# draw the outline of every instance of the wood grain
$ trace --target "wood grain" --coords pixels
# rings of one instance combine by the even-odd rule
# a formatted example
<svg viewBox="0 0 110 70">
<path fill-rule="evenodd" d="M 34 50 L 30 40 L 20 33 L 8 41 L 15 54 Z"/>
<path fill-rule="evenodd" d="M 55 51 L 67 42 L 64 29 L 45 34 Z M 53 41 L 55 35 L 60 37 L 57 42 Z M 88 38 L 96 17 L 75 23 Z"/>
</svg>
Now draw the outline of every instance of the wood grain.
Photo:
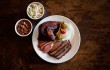
<svg viewBox="0 0 110 70">
<path fill-rule="evenodd" d="M 0 70 L 44 70 L 110 70 L 110 0 L 65 0 L 2 0 L 0 3 L 0 48 Z M 39 21 L 47 16 L 51 16 L 49 15 L 62 15 L 67 17 L 74 21 L 76 25 L 77 25 L 80 31 L 81 35 L 81 44 L 79 49 L 76 55 L 70 60 L 64 63 L 60 64 L 51 64 L 44 61 L 39 57 L 38 57 L 33 48 L 31 40 L 32 34 L 27 37 L 19 37 L 15 32 L 14 28 L 16 21 L 22 18 L 26 18 L 30 20 L 33 24 L 34 28 L 36 26 Z M 34 1 L 38 1 L 42 3 L 45 7 L 45 14 L 41 19 L 34 21 L 36 20 L 32 20 L 27 16 L 26 12 L 26 9 L 29 3 L 33 2 Z"/>
</svg>

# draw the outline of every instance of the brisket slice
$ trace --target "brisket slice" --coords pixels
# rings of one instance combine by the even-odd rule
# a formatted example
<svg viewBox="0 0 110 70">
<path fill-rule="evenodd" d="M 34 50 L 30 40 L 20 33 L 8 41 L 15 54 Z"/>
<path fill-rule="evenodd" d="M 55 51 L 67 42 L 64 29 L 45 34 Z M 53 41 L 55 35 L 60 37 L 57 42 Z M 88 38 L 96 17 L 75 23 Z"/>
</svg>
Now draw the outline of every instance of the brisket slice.
<svg viewBox="0 0 110 70">
<path fill-rule="evenodd" d="M 65 52 L 65 50 L 69 45 L 69 43 L 64 46 L 63 47 L 62 49 L 61 49 L 55 54 L 52 56 L 56 57 L 62 53 L 64 50 Z"/>
<path fill-rule="evenodd" d="M 59 59 L 67 53 L 71 48 L 71 44 L 70 44 L 64 48 L 63 49 L 61 53 L 55 57 L 55 58 Z"/>
<path fill-rule="evenodd" d="M 63 42 L 61 41 L 56 41 L 53 46 L 54 47 L 50 50 L 49 54 L 50 53 L 54 51 L 61 46 Z"/>
<path fill-rule="evenodd" d="M 62 42 L 64 43 L 60 44 L 62 45 L 60 46 L 55 50 L 53 52 L 49 52 L 49 55 L 53 56 L 54 55 L 60 50 L 67 44 L 70 43 L 66 40 Z"/>
</svg>

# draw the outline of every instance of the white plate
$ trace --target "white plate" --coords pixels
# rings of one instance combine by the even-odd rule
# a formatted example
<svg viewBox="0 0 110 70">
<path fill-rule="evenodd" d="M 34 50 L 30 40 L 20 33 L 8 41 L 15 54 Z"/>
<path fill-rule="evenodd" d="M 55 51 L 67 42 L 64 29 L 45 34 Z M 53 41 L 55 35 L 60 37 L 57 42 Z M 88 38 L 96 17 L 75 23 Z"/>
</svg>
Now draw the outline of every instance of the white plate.
<svg viewBox="0 0 110 70">
<path fill-rule="evenodd" d="M 33 46 L 33 47 L 35 51 L 38 55 L 40 57 L 44 60 L 51 63 L 61 63 L 65 62 L 69 60 L 75 55 L 79 48 L 80 44 L 80 34 L 78 29 L 74 22 L 72 21 L 68 18 L 63 16 L 57 15 L 52 15 L 54 16 L 49 16 L 40 21 L 35 28 L 33 32 L 32 40 Z M 39 34 L 38 30 L 39 24 L 40 26 L 43 22 L 47 22 L 45 21 L 64 21 L 64 22 L 69 24 L 72 28 L 70 29 L 73 29 L 72 35 L 70 39 L 71 45 L 72 43 L 72 47 L 67 54 L 66 52 L 66 56 L 65 54 L 61 59 L 56 59 L 52 57 L 47 54 L 42 52 L 42 50 L 41 52 L 37 46 L 38 44 L 38 34 Z"/>
</svg>

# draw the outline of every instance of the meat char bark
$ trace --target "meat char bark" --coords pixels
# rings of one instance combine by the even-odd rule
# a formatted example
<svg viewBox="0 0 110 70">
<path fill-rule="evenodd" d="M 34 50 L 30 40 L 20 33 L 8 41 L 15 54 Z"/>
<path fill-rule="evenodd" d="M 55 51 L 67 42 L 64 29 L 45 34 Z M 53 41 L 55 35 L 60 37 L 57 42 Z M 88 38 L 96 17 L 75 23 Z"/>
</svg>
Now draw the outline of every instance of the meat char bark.
<svg viewBox="0 0 110 70">
<path fill-rule="evenodd" d="M 39 35 L 38 40 L 47 40 L 45 41 L 49 40 L 48 41 L 52 40 L 56 37 L 52 37 L 53 39 L 50 39 L 52 38 L 48 36 L 47 31 L 47 27 L 49 27 L 49 30 L 50 28 L 54 35 L 55 36 L 55 35 L 58 30 L 59 26 L 61 22 L 57 21 L 48 21 L 46 22 L 45 22 L 39 26 Z"/>
</svg>

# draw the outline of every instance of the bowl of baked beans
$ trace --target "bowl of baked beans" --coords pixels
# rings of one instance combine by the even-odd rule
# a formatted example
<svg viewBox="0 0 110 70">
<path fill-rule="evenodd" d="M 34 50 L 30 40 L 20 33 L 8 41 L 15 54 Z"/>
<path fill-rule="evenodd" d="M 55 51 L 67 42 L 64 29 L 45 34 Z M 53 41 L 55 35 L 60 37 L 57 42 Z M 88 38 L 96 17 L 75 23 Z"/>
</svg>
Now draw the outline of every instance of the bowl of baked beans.
<svg viewBox="0 0 110 70">
<path fill-rule="evenodd" d="M 15 27 L 15 31 L 18 35 L 23 37 L 27 36 L 31 33 L 33 28 L 32 24 L 29 20 L 24 18 L 25 19 L 21 19 L 16 22 Z"/>
</svg>

